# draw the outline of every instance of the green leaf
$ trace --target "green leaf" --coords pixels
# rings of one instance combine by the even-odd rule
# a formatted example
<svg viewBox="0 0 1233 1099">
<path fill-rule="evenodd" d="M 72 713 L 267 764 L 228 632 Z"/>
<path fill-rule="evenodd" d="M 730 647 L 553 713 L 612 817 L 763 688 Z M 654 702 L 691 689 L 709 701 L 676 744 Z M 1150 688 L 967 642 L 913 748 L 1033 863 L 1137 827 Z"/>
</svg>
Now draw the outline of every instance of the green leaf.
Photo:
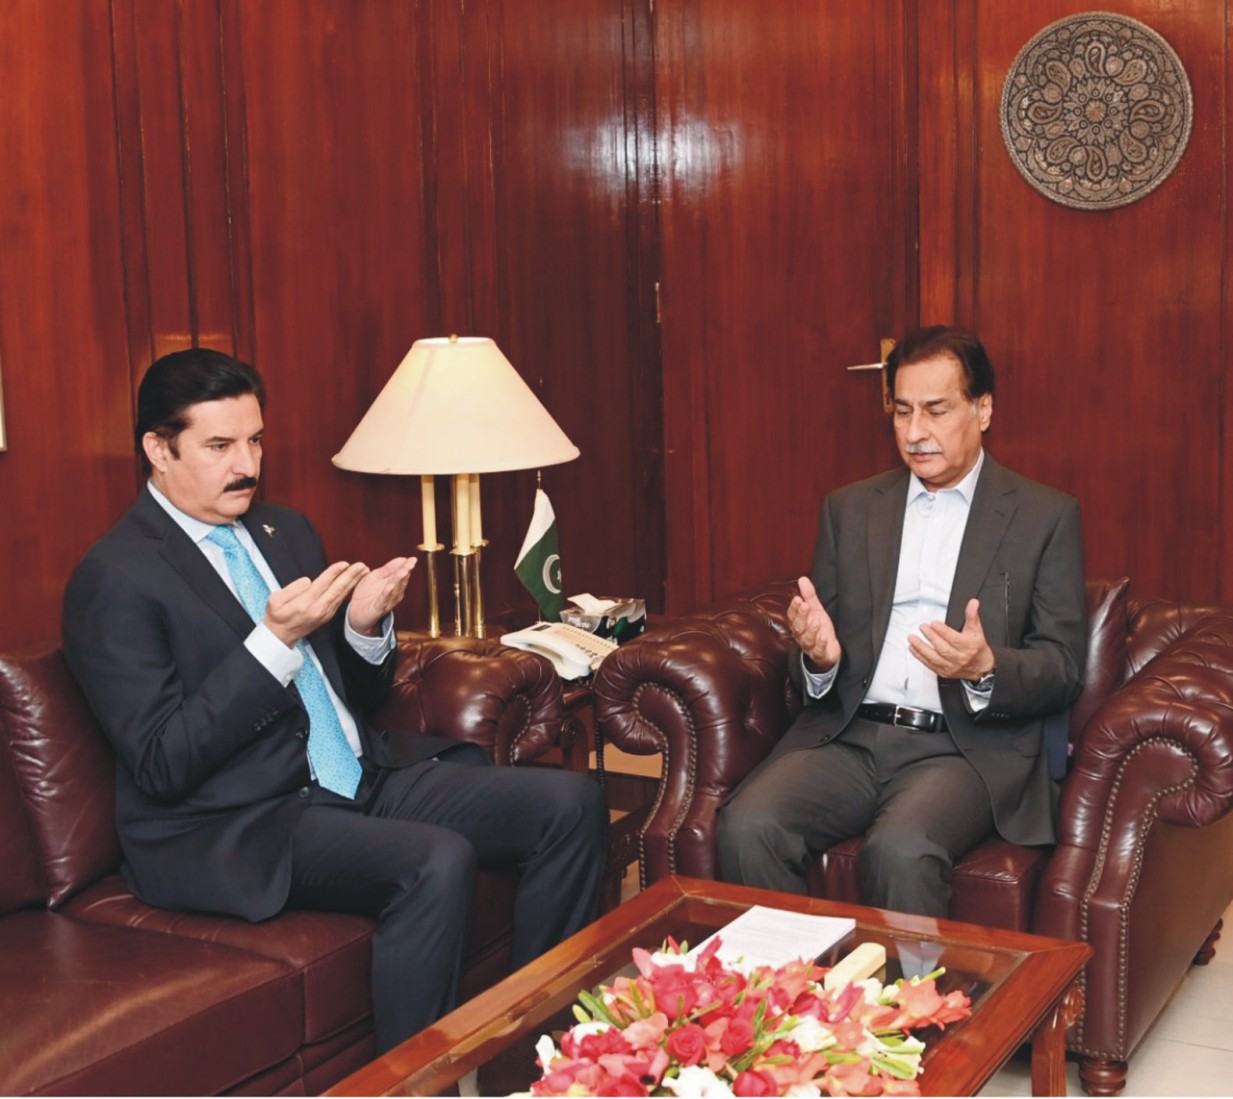
<svg viewBox="0 0 1233 1099">
<path fill-rule="evenodd" d="M 584 990 L 579 993 L 579 1000 L 585 1008 L 589 1010 L 595 1019 L 601 1019 L 618 1028 L 622 1025 L 600 999 L 590 992 Z"/>
</svg>

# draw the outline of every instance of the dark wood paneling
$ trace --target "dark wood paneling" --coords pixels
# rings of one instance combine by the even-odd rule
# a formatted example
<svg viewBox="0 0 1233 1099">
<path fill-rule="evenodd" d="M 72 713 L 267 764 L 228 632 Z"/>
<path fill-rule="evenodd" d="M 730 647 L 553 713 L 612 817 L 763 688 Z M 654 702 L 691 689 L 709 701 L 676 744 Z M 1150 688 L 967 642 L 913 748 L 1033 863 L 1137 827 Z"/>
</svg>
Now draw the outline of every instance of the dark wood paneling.
<svg viewBox="0 0 1233 1099">
<path fill-rule="evenodd" d="M 614 3 L 559 3 L 558 18 L 525 3 L 410 5 L 392 0 L 324 20 L 293 2 L 240 7 L 258 360 L 270 383 L 266 480 L 267 495 L 301 506 L 320 524 L 336 554 L 376 561 L 419 541 L 418 488 L 411 482 L 338 473 L 327 464 L 414 339 L 457 332 L 492 336 L 585 453 L 579 462 L 544 474 L 558 513 L 567 587 L 628 591 L 632 585 L 636 518 L 631 472 L 630 322 L 621 8 Z M 533 610 L 511 571 L 530 514 L 534 475 L 528 472 L 485 477 L 486 585 L 490 613 Z M 405 615 L 421 616 L 422 585 L 415 585 Z"/>
<path fill-rule="evenodd" d="M 544 484 L 557 512 L 566 593 L 642 595 L 656 603 L 662 584 L 662 549 L 654 532 L 663 524 L 657 498 L 639 490 L 640 469 L 655 464 L 659 403 L 658 387 L 640 388 L 655 377 L 643 343 L 654 300 L 639 297 L 641 228 L 652 204 L 640 193 L 626 133 L 627 116 L 637 108 L 625 79 L 630 38 L 645 31 L 646 11 L 618 0 L 509 0 L 491 5 L 484 21 L 494 99 L 491 166 L 496 232 L 496 294 L 486 300 L 477 296 L 477 320 L 496 325 L 492 333 L 543 403 L 583 453 L 574 463 L 544 470 Z M 531 514 L 534 474 L 529 472 L 494 477 L 502 491 L 486 495 L 485 507 L 499 536 L 490 550 L 491 576 L 505 580 L 505 595 L 524 616 L 534 609 L 510 572 Z"/>
<path fill-rule="evenodd" d="M 876 375 L 849 375 L 846 366 L 878 359 L 880 337 L 898 335 L 909 309 L 910 270 L 903 211 L 911 165 L 904 142 L 905 16 L 897 2 L 855 6 L 840 0 L 755 4 L 736 0 L 679 0 L 657 6 L 656 64 L 662 176 L 663 331 L 669 606 L 676 611 L 773 575 L 806 571 L 812 556 L 820 498 L 831 488 L 875 472 L 890 459 Z"/>
<path fill-rule="evenodd" d="M 921 26 L 922 73 L 935 52 L 972 80 L 938 81 L 922 114 L 922 147 L 957 149 L 942 178 L 922 185 L 922 300 L 935 310 L 955 301 L 955 318 L 979 329 L 1001 374 L 989 449 L 1008 465 L 1079 496 L 1084 518 L 1088 573 L 1131 576 L 1136 594 L 1213 599 L 1219 592 L 1223 426 L 1221 400 L 1225 356 L 1222 287 L 1226 248 L 1222 90 L 1224 15 L 1220 5 L 1121 4 L 1119 9 L 1151 26 L 1174 47 L 1188 71 L 1195 98 L 1195 125 L 1182 164 L 1162 186 L 1135 204 L 1108 211 L 1076 211 L 1051 202 L 1026 185 L 1006 154 L 999 129 L 999 102 L 1005 75 L 1022 45 L 1053 20 L 1087 9 L 1076 0 L 1015 6 L 986 0 L 945 5 Z"/>
<path fill-rule="evenodd" d="M 119 515 L 131 499 L 134 486 L 115 144 L 115 120 L 108 4 L 102 0 L 69 4 L 17 1 L 0 6 L 0 70 L 5 76 L 0 102 L 0 366 L 3 372 L 8 451 L 0 454 L 0 498 L 5 518 L 0 547 L 3 605 L 0 615 L 0 646 L 58 637 L 61 596 L 67 576 L 91 541 Z"/>
<path fill-rule="evenodd" d="M 420 537 L 418 486 L 409 479 L 368 477 L 336 470 L 330 462 L 414 340 L 426 333 L 423 181 L 425 104 L 416 43 L 425 40 L 419 7 L 400 0 L 380 0 L 359 5 L 307 6 L 295 0 L 275 0 L 228 9 L 241 25 L 223 44 L 240 48 L 240 57 L 224 56 L 225 72 L 242 72 L 254 327 L 254 357 L 267 382 L 265 494 L 311 515 L 334 557 L 378 563 L 413 550 Z"/>
<path fill-rule="evenodd" d="M 1090 572 L 1132 574 L 1136 592 L 1214 598 L 1233 559 L 1233 512 L 1222 499 L 1233 468 L 1223 435 L 1233 391 L 1223 383 L 1230 305 L 1225 134 L 1230 106 L 1225 6 L 1126 0 L 1116 6 L 1158 29 L 1183 57 L 1196 95 L 1195 128 L 1182 168 L 1151 196 L 1122 210 L 1085 214 L 1057 207 L 1026 187 L 1002 150 L 996 110 L 1005 71 L 1022 43 L 1049 21 L 1082 8 L 1077 0 L 1006 6 L 993 0 L 822 0 L 656 0 L 567 0 L 367 0 L 362 4 L 289 0 L 11 0 L 0 7 L 0 62 L 8 80 L 0 118 L 0 335 L 10 450 L 0 457 L 0 498 L 15 521 L 0 551 L 7 586 L 0 645 L 57 633 L 61 587 L 80 553 L 126 508 L 140 480 L 131 450 L 132 391 L 151 355 L 195 341 L 232 348 L 264 369 L 270 384 L 266 494 L 308 511 L 337 555 L 379 561 L 420 539 L 416 483 L 339 473 L 329 461 L 415 338 L 459 332 L 492 335 L 584 453 L 579 461 L 544 472 L 559 519 L 567 590 L 645 594 L 656 609 L 683 610 L 717 593 L 808 566 L 821 495 L 896 461 L 873 376 L 845 372 L 917 319 L 970 321 L 981 330 L 1002 372 L 991 449 L 1008 464 L 1077 493 L 1084 507 Z M 532 608 L 510 570 L 530 513 L 533 473 L 485 477 L 489 611 L 525 617 Z M 399 624 L 423 623 L 423 582 L 416 582 Z"/>
</svg>

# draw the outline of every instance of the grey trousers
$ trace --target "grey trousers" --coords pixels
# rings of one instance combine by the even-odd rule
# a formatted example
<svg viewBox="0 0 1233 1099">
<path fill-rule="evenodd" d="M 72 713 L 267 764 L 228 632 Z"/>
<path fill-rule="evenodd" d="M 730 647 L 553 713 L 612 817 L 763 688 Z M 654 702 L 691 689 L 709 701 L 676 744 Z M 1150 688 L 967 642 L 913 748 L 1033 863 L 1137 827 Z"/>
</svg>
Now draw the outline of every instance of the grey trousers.
<svg viewBox="0 0 1233 1099">
<path fill-rule="evenodd" d="M 949 909 L 952 864 L 962 854 L 994 831 L 992 807 L 986 786 L 946 733 L 926 733 L 857 718 L 835 739 L 820 747 L 788 753 L 750 775 L 720 811 L 718 832 L 721 875 L 725 881 L 804 894 L 807 868 L 818 855 L 842 840 L 864 833 L 866 839 L 858 859 L 864 903 L 897 911 L 945 917 Z"/>
</svg>

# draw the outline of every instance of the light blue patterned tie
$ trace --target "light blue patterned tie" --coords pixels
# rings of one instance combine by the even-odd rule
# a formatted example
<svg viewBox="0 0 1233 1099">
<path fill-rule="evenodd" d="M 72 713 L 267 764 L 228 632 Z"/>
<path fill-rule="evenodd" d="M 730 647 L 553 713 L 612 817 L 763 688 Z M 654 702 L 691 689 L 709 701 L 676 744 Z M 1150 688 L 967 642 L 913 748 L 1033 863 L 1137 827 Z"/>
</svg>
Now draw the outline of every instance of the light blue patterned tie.
<svg viewBox="0 0 1233 1099">
<path fill-rule="evenodd" d="M 347 740 L 321 674 L 308 652 L 306 642 L 300 641 L 297 646 L 303 658 L 303 667 L 294 680 L 310 717 L 308 753 L 318 781 L 323 787 L 348 798 L 354 798 L 362 773 L 362 768 Z M 263 620 L 270 592 L 268 586 L 233 530 L 226 526 L 219 526 L 206 538 L 223 549 L 230 575 L 242 603 L 255 623 Z"/>
</svg>

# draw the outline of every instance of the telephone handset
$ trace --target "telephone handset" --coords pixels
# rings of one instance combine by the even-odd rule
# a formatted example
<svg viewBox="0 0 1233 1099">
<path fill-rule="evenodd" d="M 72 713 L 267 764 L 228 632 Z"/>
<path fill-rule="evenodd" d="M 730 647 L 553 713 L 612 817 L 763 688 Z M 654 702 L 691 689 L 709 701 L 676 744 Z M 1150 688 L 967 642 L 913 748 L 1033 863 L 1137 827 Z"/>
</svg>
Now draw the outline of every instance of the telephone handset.
<svg viewBox="0 0 1233 1099">
<path fill-rule="evenodd" d="M 617 648 L 616 642 L 595 635 L 583 629 L 559 622 L 541 622 L 524 629 L 503 635 L 500 639 L 502 644 L 539 653 L 551 661 L 560 677 L 566 679 L 585 678 L 597 670 L 605 657 Z"/>
</svg>

